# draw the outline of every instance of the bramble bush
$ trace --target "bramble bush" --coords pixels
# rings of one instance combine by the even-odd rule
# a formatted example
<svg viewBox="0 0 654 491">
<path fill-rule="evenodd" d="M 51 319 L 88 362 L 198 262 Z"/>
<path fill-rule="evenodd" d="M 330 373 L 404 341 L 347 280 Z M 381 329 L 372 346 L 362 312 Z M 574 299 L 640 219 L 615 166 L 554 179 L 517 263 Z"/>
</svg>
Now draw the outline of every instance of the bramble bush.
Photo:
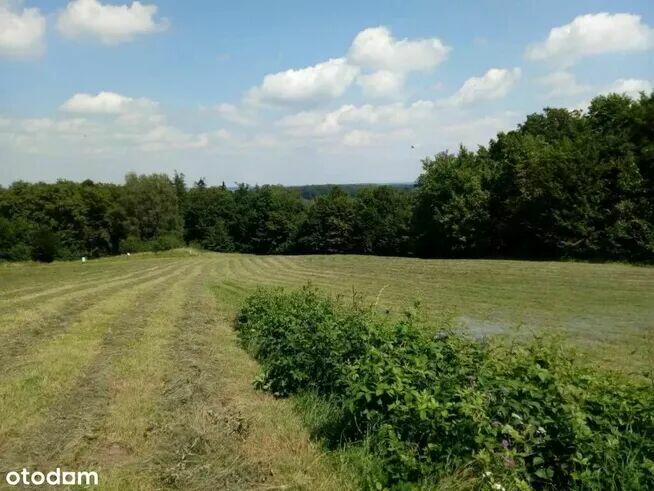
<svg viewBox="0 0 654 491">
<path fill-rule="evenodd" d="M 307 287 L 296 291 L 260 290 L 247 299 L 235 326 L 246 349 L 261 362 L 262 371 L 255 384 L 279 396 L 310 394 L 330 407 L 334 414 L 324 422 L 320 434 L 331 447 L 362 445 L 380 461 L 379 471 L 368 476 L 367 487 L 433 483 L 463 469 L 472 469 L 477 486 L 512 489 L 654 489 L 654 393 L 652 381 L 626 379 L 621 375 L 585 368 L 554 338 L 537 338 L 532 341 L 512 344 L 475 340 L 452 330 L 435 330 L 421 324 L 413 314 L 398 320 L 380 314 L 356 301 L 350 306 Z"/>
</svg>

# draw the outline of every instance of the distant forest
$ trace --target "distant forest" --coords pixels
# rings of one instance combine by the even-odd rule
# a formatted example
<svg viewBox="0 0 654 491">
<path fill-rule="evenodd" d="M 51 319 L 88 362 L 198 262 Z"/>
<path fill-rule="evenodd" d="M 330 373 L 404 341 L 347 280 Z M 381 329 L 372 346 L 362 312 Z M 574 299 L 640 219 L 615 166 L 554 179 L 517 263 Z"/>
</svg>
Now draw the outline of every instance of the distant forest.
<svg viewBox="0 0 654 491">
<path fill-rule="evenodd" d="M 345 193 L 351 196 L 355 196 L 361 191 L 366 188 L 373 188 L 383 186 L 385 186 L 397 189 L 411 189 L 415 187 L 415 183 L 390 183 L 386 184 L 372 183 L 358 183 L 356 184 L 318 184 L 295 186 L 287 186 L 287 188 L 293 191 L 297 191 L 302 199 L 307 200 L 312 200 L 318 197 L 329 194 L 334 187 L 338 187 Z"/>
<path fill-rule="evenodd" d="M 159 251 L 188 244 L 214 251 L 234 251 L 266 254 L 289 253 L 346 253 L 432 257 L 574 258 L 596 260 L 652 261 L 654 257 L 654 93 L 634 99 L 614 94 L 594 98 L 586 111 L 549 108 L 530 116 L 513 131 L 499 133 L 495 139 L 474 151 L 461 147 L 457 154 L 443 153 L 423 160 L 423 169 L 415 184 L 287 187 L 279 186 L 208 186 L 203 179 L 189 185 L 182 174 L 127 175 L 123 185 L 61 180 L 54 184 L 17 182 L 0 190 L 0 259 L 46 261 L 142 251 Z"/>
</svg>

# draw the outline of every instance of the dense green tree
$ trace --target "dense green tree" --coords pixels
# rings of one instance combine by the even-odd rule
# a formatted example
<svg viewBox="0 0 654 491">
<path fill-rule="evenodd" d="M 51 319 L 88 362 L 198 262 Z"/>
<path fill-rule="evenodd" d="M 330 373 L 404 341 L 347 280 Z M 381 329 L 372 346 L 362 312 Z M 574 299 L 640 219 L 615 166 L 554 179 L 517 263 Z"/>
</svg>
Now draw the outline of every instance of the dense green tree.
<svg viewBox="0 0 654 491">
<path fill-rule="evenodd" d="M 490 223 L 488 205 L 490 192 L 483 186 L 486 175 L 485 160 L 462 147 L 458 155 L 442 153 L 431 159 L 424 159 L 423 164 L 423 174 L 418 178 L 413 216 L 413 227 L 415 235 L 417 253 L 424 256 L 473 255 L 481 255 L 488 252 Z"/>
<path fill-rule="evenodd" d="M 121 201 L 127 221 L 128 234 L 135 236 L 145 241 L 151 240 L 163 235 L 182 235 L 182 223 L 179 212 L 176 189 L 169 177 L 164 174 L 139 175 L 131 173 L 126 176 Z"/>
<path fill-rule="evenodd" d="M 355 218 L 354 235 L 356 243 L 357 252 L 381 255 L 405 255 L 410 251 L 411 195 L 408 190 L 395 188 L 388 186 L 365 187 L 357 193 L 355 201 Z"/>
<path fill-rule="evenodd" d="M 199 181 L 187 194 L 184 216 L 185 230 L 185 238 L 188 242 L 197 243 L 209 250 L 222 251 L 233 249 L 233 241 L 229 235 L 229 229 L 236 219 L 236 213 L 233 193 L 224 187 L 208 187 Z"/>
<path fill-rule="evenodd" d="M 356 204 L 354 199 L 337 187 L 333 187 L 328 194 L 317 198 L 309 205 L 306 217 L 300 227 L 298 242 L 299 249 L 304 252 L 319 253 L 347 253 L 356 251 Z"/>
<path fill-rule="evenodd" d="M 175 192 L 177 197 L 177 202 L 180 216 L 183 220 L 186 203 L 186 198 L 188 190 L 187 187 L 184 174 L 180 173 L 175 170 L 173 178 L 173 184 L 175 188 Z"/>
<path fill-rule="evenodd" d="M 241 250 L 259 253 L 278 253 L 290 251 L 293 247 L 296 234 L 304 213 L 304 207 L 298 193 L 280 186 L 265 186 L 250 188 L 242 185 L 234 192 L 238 219 L 234 226 L 236 242 Z"/>
</svg>

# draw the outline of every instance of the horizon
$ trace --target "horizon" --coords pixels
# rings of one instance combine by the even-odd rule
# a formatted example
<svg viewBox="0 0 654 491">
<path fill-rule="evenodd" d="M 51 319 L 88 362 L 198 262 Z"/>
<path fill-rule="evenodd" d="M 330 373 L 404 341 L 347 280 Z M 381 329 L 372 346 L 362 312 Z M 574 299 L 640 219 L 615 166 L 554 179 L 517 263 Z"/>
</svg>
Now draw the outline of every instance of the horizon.
<svg viewBox="0 0 654 491">
<path fill-rule="evenodd" d="M 464 145 L 473 149 L 546 107 L 582 108 L 595 96 L 615 91 L 634 97 L 654 88 L 654 8 L 647 0 L 530 3 L 489 1 L 453 6 L 445 2 L 340 2 L 318 5 L 287 1 L 272 5 L 249 1 L 236 4 L 199 1 L 145 0 L 141 3 L 124 0 L 0 0 L 0 185 L 7 186 L 16 181 L 53 182 L 58 179 L 120 183 L 126 173 L 184 173 L 191 183 L 203 177 L 211 185 L 227 182 L 292 186 L 398 183 L 414 182 L 421 170 L 421 159 Z"/>
</svg>

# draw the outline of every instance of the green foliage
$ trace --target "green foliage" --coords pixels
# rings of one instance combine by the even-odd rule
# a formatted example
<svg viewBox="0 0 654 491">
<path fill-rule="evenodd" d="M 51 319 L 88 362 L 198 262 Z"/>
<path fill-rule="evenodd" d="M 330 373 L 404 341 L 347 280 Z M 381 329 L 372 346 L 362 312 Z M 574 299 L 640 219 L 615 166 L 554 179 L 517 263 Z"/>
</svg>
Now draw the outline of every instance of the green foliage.
<svg viewBox="0 0 654 491">
<path fill-rule="evenodd" d="M 547 109 L 541 114 L 530 115 L 518 130 L 499 135 L 488 147 L 479 151 L 490 159 L 492 173 L 489 182 L 493 250 L 502 254 L 535 257 L 568 257 L 649 260 L 654 252 L 653 202 L 651 192 L 651 181 L 648 177 L 649 157 L 639 151 L 651 145 L 651 132 L 643 131 L 637 121 L 652 110 L 653 94 L 636 101 L 619 95 L 600 96 L 593 100 L 587 114 L 563 109 Z"/>
<path fill-rule="evenodd" d="M 23 261 L 31 259 L 32 254 L 31 239 L 33 227 L 31 223 L 23 219 L 10 220 L 0 216 L 0 260 Z"/>
<path fill-rule="evenodd" d="M 298 247 L 302 252 L 319 253 L 344 253 L 356 251 L 355 240 L 356 214 L 355 200 L 337 187 L 333 187 L 328 194 L 317 198 L 308 207 L 306 220 L 302 223 L 298 240 Z"/>
<path fill-rule="evenodd" d="M 280 396 L 300 394 L 300 406 L 311 412 L 306 419 L 330 446 L 340 448 L 350 456 L 358 446 L 364 466 L 370 470 L 368 487 L 433 483 L 464 468 L 472 470 L 480 486 L 501 485 L 508 489 L 647 489 L 654 486 L 652 458 L 654 450 L 654 392 L 651 381 L 627 381 L 612 373 L 592 371 L 574 363 L 574 355 L 561 348 L 557 340 L 540 339 L 516 345 L 477 341 L 449 330 L 435 331 L 419 325 L 414 314 L 398 321 L 381 316 L 357 303 L 349 308 L 308 288 L 296 291 L 260 290 L 246 301 L 235 326 L 245 347 L 261 362 L 262 372 L 255 384 Z"/>
<path fill-rule="evenodd" d="M 57 256 L 60 245 L 59 239 L 54 232 L 46 228 L 40 228 L 33 234 L 31 251 L 32 255 L 32 259 L 42 262 L 52 262 Z"/>
<path fill-rule="evenodd" d="M 304 217 L 304 206 L 298 194 L 281 186 L 265 186 L 250 188 L 242 184 L 235 192 L 236 214 L 237 218 L 233 227 L 235 240 L 239 250 L 257 253 L 281 253 L 290 251 L 293 247 L 299 224 Z"/>
<path fill-rule="evenodd" d="M 179 236 L 172 234 L 167 234 L 145 241 L 132 235 L 124 239 L 120 243 L 120 253 L 156 252 L 160 252 L 181 247 L 185 245 L 183 240 Z"/>
<path fill-rule="evenodd" d="M 330 300 L 322 297 L 309 288 L 285 295 L 282 291 L 262 291 L 250 298 L 240 315 L 237 326 L 241 338 L 255 357 L 263 362 L 263 372 L 257 381 L 258 385 L 280 396 L 291 394 L 308 387 L 324 394 L 333 390 L 334 385 L 342 381 L 342 365 L 360 357 L 370 340 L 377 332 L 371 324 L 372 318 L 364 311 L 355 309 L 351 311 L 336 309 Z"/>
<path fill-rule="evenodd" d="M 439 154 L 433 159 L 424 159 L 423 164 L 423 173 L 418 179 L 413 221 L 416 238 L 416 246 L 419 254 L 429 256 L 466 255 L 480 255 L 488 253 L 489 244 L 490 218 L 488 206 L 489 200 L 489 192 L 483 185 L 488 178 L 484 158 L 462 148 L 457 156 L 446 153 Z"/>
<path fill-rule="evenodd" d="M 224 187 L 208 187 L 201 183 L 197 183 L 187 194 L 184 212 L 185 238 L 188 242 L 198 242 L 210 250 L 223 250 L 219 248 L 226 241 L 220 238 L 221 234 L 228 233 L 229 226 L 235 221 L 235 206 L 233 194 Z"/>
<path fill-rule="evenodd" d="M 234 250 L 234 243 L 227 226 L 223 220 L 217 220 L 211 227 L 206 229 L 202 240 L 200 244 L 204 249 L 219 252 L 230 252 Z"/>
<path fill-rule="evenodd" d="M 131 235 L 120 241 L 120 253 L 128 253 L 146 252 L 150 251 L 150 244 L 133 235 Z"/>
<path fill-rule="evenodd" d="M 142 175 L 138 176 L 131 172 L 125 178 L 125 182 L 121 196 L 121 203 L 125 213 L 128 233 L 146 241 L 169 234 L 181 235 L 182 229 L 182 223 L 179 211 L 177 197 L 177 190 L 167 175 L 163 174 Z"/>
<path fill-rule="evenodd" d="M 172 234 L 166 234 L 155 238 L 151 242 L 151 250 L 154 252 L 160 252 L 181 247 L 185 245 L 184 241 L 178 235 Z"/>
<path fill-rule="evenodd" d="M 359 252 L 381 255 L 405 255 L 410 251 L 410 245 L 411 195 L 405 191 L 388 186 L 365 187 L 355 195 L 355 238 L 357 242 L 357 248 Z"/>
</svg>

